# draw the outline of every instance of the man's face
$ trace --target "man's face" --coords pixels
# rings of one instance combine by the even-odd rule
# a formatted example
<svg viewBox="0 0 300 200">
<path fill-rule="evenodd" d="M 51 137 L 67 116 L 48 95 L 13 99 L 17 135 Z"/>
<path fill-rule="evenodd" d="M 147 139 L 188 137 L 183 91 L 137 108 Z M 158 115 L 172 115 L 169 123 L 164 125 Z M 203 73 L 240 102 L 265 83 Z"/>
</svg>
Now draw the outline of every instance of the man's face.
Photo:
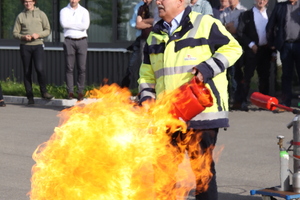
<svg viewBox="0 0 300 200">
<path fill-rule="evenodd" d="M 268 2 L 268 0 L 255 0 L 255 6 L 259 9 L 264 8 Z"/>
<path fill-rule="evenodd" d="M 151 0 L 144 0 L 142 1 L 148 5 L 153 1 Z"/>
<path fill-rule="evenodd" d="M 158 9 L 160 18 L 161 18 L 165 21 L 169 23 L 173 19 L 184 9 L 184 1 L 182 0 L 156 0 L 156 2 Z"/>
<path fill-rule="evenodd" d="M 191 0 L 191 4 L 195 4 L 198 0 Z"/>
<path fill-rule="evenodd" d="M 231 7 L 235 7 L 239 4 L 239 0 L 229 0 L 229 3 Z"/>
<path fill-rule="evenodd" d="M 289 0 L 289 2 L 293 3 L 297 2 L 297 0 Z"/>
<path fill-rule="evenodd" d="M 70 5 L 72 8 L 76 8 L 77 7 L 79 2 L 81 1 L 79 0 L 70 0 Z"/>
<path fill-rule="evenodd" d="M 221 7 L 228 7 L 229 5 L 229 0 L 220 0 Z"/>
<path fill-rule="evenodd" d="M 29 0 L 25 0 L 24 2 L 24 6 L 26 10 L 33 10 L 34 9 L 35 1 Z"/>
</svg>

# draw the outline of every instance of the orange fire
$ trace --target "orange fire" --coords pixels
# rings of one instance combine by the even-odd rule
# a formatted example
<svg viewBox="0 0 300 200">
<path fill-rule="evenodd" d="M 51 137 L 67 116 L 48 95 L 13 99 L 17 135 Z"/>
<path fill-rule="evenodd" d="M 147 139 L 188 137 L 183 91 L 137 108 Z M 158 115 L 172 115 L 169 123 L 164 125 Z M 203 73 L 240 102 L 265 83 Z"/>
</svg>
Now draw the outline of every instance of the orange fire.
<svg viewBox="0 0 300 200">
<path fill-rule="evenodd" d="M 200 157 L 198 161 L 202 163 L 196 171 L 195 176 L 190 167 L 190 162 L 184 151 L 186 143 L 191 136 L 191 132 L 187 132 L 185 122 L 175 118 L 171 114 L 173 94 L 155 102 L 149 102 L 148 106 L 142 107 L 137 106 L 130 100 L 131 92 L 114 84 L 110 86 L 106 85 L 98 89 L 90 91 L 90 98 L 85 102 L 64 110 L 59 114 L 60 120 L 59 126 L 54 129 L 54 133 L 48 141 L 40 145 L 32 155 L 36 163 L 32 168 L 31 190 L 29 195 L 32 200 L 112 200 L 173 200 L 184 197 L 194 186 L 197 181 L 197 191 L 205 191 L 212 175 L 210 171 L 211 157 L 207 155 Z M 171 145 L 171 135 L 179 130 L 184 133 L 185 139 L 176 138 L 179 142 L 178 146 Z"/>
</svg>

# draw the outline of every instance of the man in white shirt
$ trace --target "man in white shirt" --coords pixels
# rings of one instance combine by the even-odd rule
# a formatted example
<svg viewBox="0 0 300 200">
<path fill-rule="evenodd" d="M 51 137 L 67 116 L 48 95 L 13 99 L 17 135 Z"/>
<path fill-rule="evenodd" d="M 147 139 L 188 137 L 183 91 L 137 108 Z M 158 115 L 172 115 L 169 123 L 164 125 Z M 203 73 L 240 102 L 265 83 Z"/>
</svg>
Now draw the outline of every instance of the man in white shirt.
<svg viewBox="0 0 300 200">
<path fill-rule="evenodd" d="M 77 63 L 77 69 L 78 73 L 77 80 L 78 94 L 77 98 L 80 102 L 84 97 L 83 91 L 84 91 L 86 71 L 86 63 L 88 43 L 87 40 L 87 30 L 90 24 L 90 18 L 88 10 L 81 6 L 79 3 L 80 0 L 70 0 L 70 3 L 60 11 L 60 23 L 63 28 L 64 35 L 65 39 L 63 46 L 65 55 L 66 67 L 66 83 L 68 95 L 68 99 L 72 99 L 74 96 L 74 74 L 73 74 L 75 59 Z"/>
<path fill-rule="evenodd" d="M 244 12 L 240 15 L 238 28 L 237 29 L 237 34 L 244 51 L 244 61 L 243 80 L 242 82 L 244 86 L 243 87 L 242 101 L 247 104 L 247 100 L 248 94 L 250 89 L 251 79 L 254 75 L 255 70 L 257 71 L 259 82 L 258 88 L 261 93 L 268 95 L 269 93 L 269 82 L 272 53 L 271 47 L 267 43 L 266 30 L 266 26 L 268 22 L 268 15 L 266 6 L 269 0 L 255 0 L 255 4 L 253 8 Z"/>
</svg>

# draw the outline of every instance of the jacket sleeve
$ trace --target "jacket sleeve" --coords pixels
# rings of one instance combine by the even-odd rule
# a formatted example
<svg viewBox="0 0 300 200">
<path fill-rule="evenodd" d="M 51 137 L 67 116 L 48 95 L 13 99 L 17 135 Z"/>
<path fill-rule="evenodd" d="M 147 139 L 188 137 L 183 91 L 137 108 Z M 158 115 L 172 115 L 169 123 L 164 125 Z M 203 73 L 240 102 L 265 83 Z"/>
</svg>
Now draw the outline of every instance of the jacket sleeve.
<svg viewBox="0 0 300 200">
<path fill-rule="evenodd" d="M 220 21 L 211 17 L 208 21 L 213 21 L 211 26 L 210 33 L 208 37 L 208 43 L 210 44 L 212 53 L 212 57 L 203 62 L 196 66 L 196 67 L 203 76 L 205 84 L 209 80 L 221 73 L 222 73 L 236 62 L 242 54 L 242 49 L 238 42 L 226 29 L 221 23 Z M 210 16 L 205 16 L 208 17 Z"/>
<path fill-rule="evenodd" d="M 16 18 L 13 30 L 13 37 L 16 39 L 21 40 L 22 35 L 20 34 L 21 30 L 21 25 L 19 16 L 16 17 L 18 18 Z"/>
<path fill-rule="evenodd" d="M 156 81 L 154 72 L 151 65 L 149 55 L 148 49 L 148 45 L 146 42 L 144 49 L 144 60 L 141 65 L 139 75 L 140 77 L 138 81 L 139 85 L 139 93 L 140 103 L 141 103 L 146 100 L 151 99 L 155 99 L 156 95 L 155 89 L 155 85 Z M 151 37 L 151 32 L 150 35 L 149 37 Z"/>
<path fill-rule="evenodd" d="M 36 34 L 39 34 L 40 38 L 44 38 L 50 35 L 51 30 L 49 21 L 45 13 L 43 12 L 42 11 L 40 15 L 42 22 L 42 32 Z"/>
<path fill-rule="evenodd" d="M 237 33 L 238 39 L 243 47 L 246 48 L 248 48 L 248 46 L 252 41 L 248 36 L 245 31 L 246 22 L 247 18 L 248 11 L 241 13 L 239 17 L 239 23 L 237 29 Z"/>
<path fill-rule="evenodd" d="M 276 18 L 276 14 L 278 11 L 278 6 L 275 6 L 274 10 L 273 10 L 271 15 L 268 21 L 266 28 L 266 33 L 267 39 L 269 46 L 276 46 L 274 45 L 275 37 L 275 30 L 277 22 Z"/>
</svg>

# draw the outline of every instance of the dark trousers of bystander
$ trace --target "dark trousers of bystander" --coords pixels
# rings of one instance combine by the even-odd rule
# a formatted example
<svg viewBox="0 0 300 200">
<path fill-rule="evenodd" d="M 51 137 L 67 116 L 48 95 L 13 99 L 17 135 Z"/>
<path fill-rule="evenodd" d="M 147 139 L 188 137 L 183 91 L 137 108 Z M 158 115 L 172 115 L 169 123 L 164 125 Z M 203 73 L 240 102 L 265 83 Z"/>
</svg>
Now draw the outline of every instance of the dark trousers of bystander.
<svg viewBox="0 0 300 200">
<path fill-rule="evenodd" d="M 24 77 L 24 83 L 26 91 L 26 95 L 28 99 L 32 99 L 33 97 L 32 84 L 32 72 L 33 64 L 34 64 L 37 75 L 38 81 L 40 87 L 40 91 L 42 95 L 46 93 L 47 92 L 46 87 L 46 79 L 45 72 L 43 66 L 43 56 L 44 52 L 43 45 L 25 45 L 21 44 L 20 47 L 20 52 L 23 65 Z"/>
<path fill-rule="evenodd" d="M 256 54 L 250 49 L 245 50 L 244 55 L 244 68 L 243 72 L 244 80 L 242 81 L 244 85 L 244 91 L 242 99 L 243 102 L 247 102 L 248 95 L 249 95 L 251 80 L 254 75 L 256 69 L 258 77 L 258 89 L 260 93 L 267 95 L 269 95 L 269 85 L 270 69 L 271 65 L 272 53 L 271 49 L 266 45 L 264 46 L 259 46 Z"/>
<path fill-rule="evenodd" d="M 66 80 L 67 92 L 69 93 L 73 93 L 74 87 L 74 73 L 73 71 L 74 69 L 75 62 L 76 60 L 78 76 L 77 77 L 77 81 L 78 93 L 83 93 L 84 88 L 85 84 L 86 72 L 86 67 L 87 51 L 88 45 L 87 38 L 78 39 L 74 39 L 66 38 L 65 39 L 63 46 L 65 55 L 66 69 Z"/>
<path fill-rule="evenodd" d="M 281 79 L 282 83 L 281 82 L 282 90 L 282 103 L 287 106 L 289 107 L 291 106 L 292 96 L 292 83 L 294 71 L 295 66 L 298 77 L 299 84 L 300 86 L 300 42 L 285 42 L 283 46 L 280 51 L 280 57 L 282 64 L 282 75 Z"/>
<path fill-rule="evenodd" d="M 133 44 L 129 47 L 126 49 L 132 51 L 129 61 L 128 66 L 126 70 L 126 73 L 121 82 L 121 87 L 125 87 L 129 88 L 132 81 L 133 81 L 134 77 L 135 74 L 136 76 L 136 72 L 138 72 L 141 62 L 140 42 L 140 37 L 137 37 Z"/>
</svg>

